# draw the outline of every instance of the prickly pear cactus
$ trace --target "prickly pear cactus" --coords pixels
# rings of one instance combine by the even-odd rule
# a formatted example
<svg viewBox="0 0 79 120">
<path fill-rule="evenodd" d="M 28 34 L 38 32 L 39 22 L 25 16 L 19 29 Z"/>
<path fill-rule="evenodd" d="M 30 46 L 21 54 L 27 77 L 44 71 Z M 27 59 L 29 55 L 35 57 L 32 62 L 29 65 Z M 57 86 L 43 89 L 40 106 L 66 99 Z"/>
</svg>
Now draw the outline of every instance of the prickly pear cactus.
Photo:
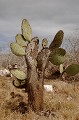
<svg viewBox="0 0 79 120">
<path fill-rule="evenodd" d="M 23 19 L 21 27 L 22 33 L 22 34 L 24 37 L 26 41 L 30 42 L 32 38 L 32 29 L 29 23 L 26 19 Z"/>
<path fill-rule="evenodd" d="M 47 39 L 45 37 L 42 41 L 42 47 L 45 48 L 46 48 L 46 47 L 48 43 Z"/>
<path fill-rule="evenodd" d="M 62 30 L 58 31 L 54 38 L 54 39 L 49 46 L 49 47 L 50 48 L 46 47 L 48 42 L 46 38 L 43 39 L 42 44 L 43 49 L 39 50 L 41 51 L 38 50 L 39 46 L 39 41 L 38 37 L 36 37 L 32 38 L 32 29 L 29 23 L 26 19 L 23 19 L 21 26 L 22 34 L 17 34 L 15 38 L 16 40 L 16 42 L 11 43 L 10 46 L 12 53 L 18 56 L 24 56 L 27 66 L 27 77 L 26 74 L 22 71 L 17 69 L 11 70 L 11 73 L 14 77 L 15 75 L 16 80 L 13 81 L 13 85 L 18 88 L 25 88 L 25 91 L 27 87 L 28 97 L 28 102 L 34 111 L 38 112 L 42 110 L 43 106 L 43 92 L 44 78 L 45 70 L 47 66 L 47 63 L 49 63 L 49 61 L 53 64 L 59 66 L 60 66 L 60 73 L 63 73 L 63 64 L 65 60 L 65 56 L 66 52 L 63 48 L 59 48 L 61 45 L 63 40 L 64 32 Z M 64 71 L 65 72 L 69 75 L 74 75 L 78 73 L 79 71 L 79 65 L 77 64 L 72 64 L 68 66 Z"/>
<path fill-rule="evenodd" d="M 54 39 L 51 43 L 49 47 L 50 50 L 53 51 L 53 49 L 57 48 L 61 46 L 63 39 L 64 33 L 61 29 L 60 31 L 58 31 L 54 38 Z"/>
<path fill-rule="evenodd" d="M 23 56 L 27 53 L 25 53 L 25 49 L 21 46 L 15 42 L 14 42 L 10 44 L 10 46 L 12 53 L 16 55 L 17 56 Z"/>
</svg>

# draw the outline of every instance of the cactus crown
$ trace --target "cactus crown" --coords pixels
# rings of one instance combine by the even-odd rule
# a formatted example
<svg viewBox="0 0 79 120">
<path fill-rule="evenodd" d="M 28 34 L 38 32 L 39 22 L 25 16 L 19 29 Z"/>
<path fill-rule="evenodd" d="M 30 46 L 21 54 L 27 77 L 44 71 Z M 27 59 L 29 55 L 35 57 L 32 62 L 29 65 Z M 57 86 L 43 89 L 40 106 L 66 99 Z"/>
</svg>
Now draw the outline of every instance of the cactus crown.
<svg viewBox="0 0 79 120">
<path fill-rule="evenodd" d="M 40 51 L 42 52 L 39 52 L 38 57 L 36 54 L 35 60 L 37 56 L 37 60 L 38 58 L 36 65 L 36 67 L 38 63 L 38 66 L 42 66 L 46 56 L 48 56 L 48 60 L 53 64 L 55 65 L 59 65 L 60 67 L 60 73 L 64 72 L 63 71 L 63 67 L 62 63 L 63 64 L 65 60 L 65 56 L 66 52 L 63 48 L 60 48 L 61 45 L 63 40 L 64 34 L 65 33 L 61 30 L 59 30 L 55 36 L 53 40 L 49 46 L 49 48 L 46 48 L 46 47 L 48 43 L 48 41 L 45 37 L 42 41 L 42 47 L 45 48 Z M 38 37 L 32 38 L 32 29 L 29 23 L 26 19 L 23 19 L 22 22 L 21 26 L 22 34 L 17 34 L 15 38 L 16 40 L 16 42 L 11 43 L 10 46 L 12 53 L 18 56 L 25 56 L 26 54 L 24 46 L 25 47 L 26 47 L 34 41 L 38 48 L 38 45 L 39 41 Z M 17 70 L 14 70 L 10 72 L 17 78 L 17 81 L 13 81 L 15 82 L 13 84 L 16 86 L 20 86 L 25 84 L 26 74 L 22 71 Z M 79 65 L 77 64 L 71 64 L 71 65 L 67 67 L 64 71 L 68 74 L 70 75 L 74 75 L 78 73 L 79 71 Z M 46 53 L 49 52 L 49 54 Z"/>
</svg>

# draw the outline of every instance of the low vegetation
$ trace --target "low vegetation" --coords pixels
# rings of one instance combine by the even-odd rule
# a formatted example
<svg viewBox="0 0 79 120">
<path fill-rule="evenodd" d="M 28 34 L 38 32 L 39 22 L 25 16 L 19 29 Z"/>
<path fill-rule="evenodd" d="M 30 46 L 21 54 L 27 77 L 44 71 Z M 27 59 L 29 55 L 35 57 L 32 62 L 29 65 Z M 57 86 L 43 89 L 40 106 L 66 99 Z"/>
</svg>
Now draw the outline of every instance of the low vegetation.
<svg viewBox="0 0 79 120">
<path fill-rule="evenodd" d="M 45 79 L 45 84 L 51 84 L 53 87 L 53 91 L 51 92 L 46 92 L 44 89 L 44 107 L 43 111 L 42 111 L 38 114 L 33 112 L 31 108 L 28 108 L 28 94 L 25 93 L 24 89 L 21 90 L 16 88 L 12 85 L 12 80 L 16 79 L 14 78 L 6 77 L 2 76 L 4 77 L 0 77 L 0 120 L 38 120 L 48 120 L 46 119 L 53 120 L 78 120 L 79 118 L 79 81 L 71 81 L 73 82 L 65 81 L 61 81 L 60 79 L 50 80 Z"/>
</svg>

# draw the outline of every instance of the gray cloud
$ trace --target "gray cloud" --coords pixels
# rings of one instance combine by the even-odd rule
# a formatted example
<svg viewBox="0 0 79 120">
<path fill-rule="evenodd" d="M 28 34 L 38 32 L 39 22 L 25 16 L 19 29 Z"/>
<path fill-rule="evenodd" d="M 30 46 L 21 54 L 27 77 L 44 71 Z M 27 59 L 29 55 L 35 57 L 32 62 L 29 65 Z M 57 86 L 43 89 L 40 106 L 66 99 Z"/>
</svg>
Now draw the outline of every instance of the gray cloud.
<svg viewBox="0 0 79 120">
<path fill-rule="evenodd" d="M 59 29 L 63 29 L 66 35 L 67 34 L 71 32 L 76 28 L 79 28 L 79 0 L 15 0 L 17 1 L 11 0 L 0 0 L 0 36 L 4 36 L 2 37 L 0 37 L 0 41 L 3 40 L 6 42 L 7 41 L 13 41 L 14 37 L 16 34 L 21 32 L 21 27 L 20 29 L 22 19 L 24 18 L 28 19 L 30 24 L 31 24 L 33 31 L 33 36 L 34 36 L 38 35 L 40 38 L 44 37 L 53 36 Z M 1 42 L 0 46 L 2 44 Z"/>
</svg>

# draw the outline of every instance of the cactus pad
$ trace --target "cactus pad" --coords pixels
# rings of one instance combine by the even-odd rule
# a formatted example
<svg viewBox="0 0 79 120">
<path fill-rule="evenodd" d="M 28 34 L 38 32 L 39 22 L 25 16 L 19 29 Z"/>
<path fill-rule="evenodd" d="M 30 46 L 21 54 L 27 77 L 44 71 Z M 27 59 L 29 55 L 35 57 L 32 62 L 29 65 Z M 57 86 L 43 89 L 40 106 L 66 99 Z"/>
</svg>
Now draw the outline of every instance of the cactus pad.
<svg viewBox="0 0 79 120">
<path fill-rule="evenodd" d="M 64 34 L 62 30 L 61 30 L 59 31 L 58 31 L 54 38 L 54 39 L 51 43 L 49 47 L 50 50 L 53 51 L 53 49 L 60 47 L 62 43 Z"/>
<path fill-rule="evenodd" d="M 21 27 L 23 38 L 24 36 L 25 40 L 30 42 L 32 38 L 32 31 L 31 27 L 29 23 L 26 19 L 23 19 Z"/>
<path fill-rule="evenodd" d="M 72 76 L 76 75 L 79 71 L 79 64 L 72 64 L 68 66 L 65 70 L 65 71 L 68 75 Z"/>
<path fill-rule="evenodd" d="M 12 53 L 18 56 L 24 56 L 25 54 L 25 49 L 16 43 L 14 42 L 10 44 L 10 46 Z"/>
<path fill-rule="evenodd" d="M 17 69 L 15 70 L 11 70 L 11 74 L 17 78 L 17 79 L 21 80 L 25 80 L 26 78 L 26 74 L 22 71 Z"/>
<path fill-rule="evenodd" d="M 61 48 L 57 48 L 51 52 L 53 53 L 51 54 L 58 54 L 64 56 L 66 53 L 65 49 Z"/>
<path fill-rule="evenodd" d="M 24 47 L 22 46 L 27 46 L 27 43 L 21 34 L 17 34 L 15 38 L 17 43 L 21 46 Z"/>
<path fill-rule="evenodd" d="M 20 79 L 15 79 L 17 80 L 13 80 L 13 85 L 18 88 L 24 88 L 26 82 L 24 81 L 26 80 L 20 81 L 18 80 Z"/>
<path fill-rule="evenodd" d="M 21 85 L 25 85 L 26 81 L 24 80 L 23 79 L 20 83 Z"/>
<path fill-rule="evenodd" d="M 42 41 L 42 47 L 45 48 L 47 46 L 48 42 L 46 38 L 45 37 Z"/>
<path fill-rule="evenodd" d="M 60 64 L 59 70 L 60 68 L 60 73 L 62 74 L 64 70 L 63 68 L 63 64 Z"/>
<path fill-rule="evenodd" d="M 20 85 L 20 81 L 16 79 L 16 80 L 13 81 L 13 85 L 16 87 L 19 87 Z"/>
<path fill-rule="evenodd" d="M 52 64 L 56 65 L 60 65 L 60 64 L 64 63 L 65 59 L 65 57 L 57 54 L 53 54 L 55 55 L 49 56 L 49 60 Z"/>
</svg>

